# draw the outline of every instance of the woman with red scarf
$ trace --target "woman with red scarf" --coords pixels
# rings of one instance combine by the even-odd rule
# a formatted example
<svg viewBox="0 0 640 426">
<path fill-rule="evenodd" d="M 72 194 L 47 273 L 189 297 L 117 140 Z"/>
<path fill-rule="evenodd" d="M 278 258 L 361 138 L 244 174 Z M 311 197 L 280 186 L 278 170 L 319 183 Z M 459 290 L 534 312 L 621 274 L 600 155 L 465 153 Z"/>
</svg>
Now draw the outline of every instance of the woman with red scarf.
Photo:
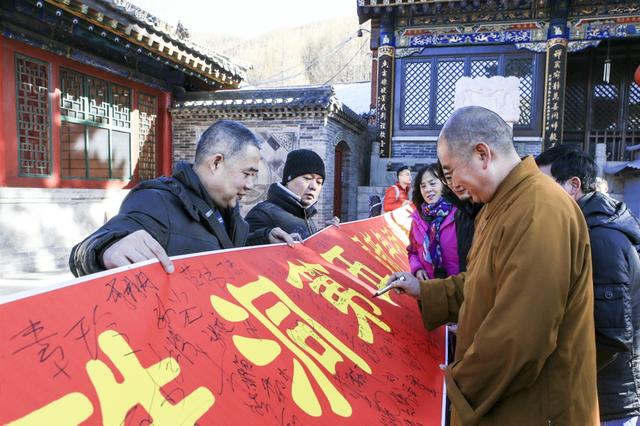
<svg viewBox="0 0 640 426">
<path fill-rule="evenodd" d="M 456 227 L 454 220 L 456 208 L 442 197 L 443 185 L 437 174 L 436 164 L 432 164 L 419 170 L 414 181 L 412 201 L 416 208 L 412 215 L 412 223 L 410 233 L 410 243 L 407 249 L 412 274 L 420 280 L 442 278 L 459 273 Z"/>
</svg>

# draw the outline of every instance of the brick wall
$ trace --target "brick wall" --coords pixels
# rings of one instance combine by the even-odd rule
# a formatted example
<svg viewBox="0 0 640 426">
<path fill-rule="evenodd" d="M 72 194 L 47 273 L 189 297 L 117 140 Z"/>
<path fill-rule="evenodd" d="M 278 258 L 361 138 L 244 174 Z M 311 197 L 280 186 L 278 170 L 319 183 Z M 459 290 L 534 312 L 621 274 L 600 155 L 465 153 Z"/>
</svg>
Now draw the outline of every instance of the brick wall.
<svg viewBox="0 0 640 426">
<path fill-rule="evenodd" d="M 332 188 L 326 188 L 325 205 L 333 205 L 333 190 L 336 172 L 334 168 L 336 147 L 343 147 L 343 168 L 340 172 L 342 179 L 342 205 L 340 209 L 343 220 L 355 220 L 357 216 L 357 190 L 359 185 L 367 185 L 369 180 L 369 160 L 371 148 L 367 133 L 338 120 L 330 119 L 327 125 L 327 140 L 331 149 L 325 161 L 327 168 L 327 178 L 332 182 L 326 182 Z M 333 212 L 324 212 L 325 217 L 331 218 Z"/>
<path fill-rule="evenodd" d="M 437 156 L 436 146 L 436 142 L 418 141 L 420 142 L 392 142 L 392 157 L 401 159 L 402 160 L 410 158 L 433 158 Z"/>
<path fill-rule="evenodd" d="M 529 142 L 515 142 L 514 144 L 518 155 L 522 157 L 531 155 L 535 157 L 541 153 L 542 143 L 535 141 Z"/>
<path fill-rule="evenodd" d="M 336 145 L 342 142 L 347 146 L 348 157 L 344 164 L 347 168 L 342 172 L 344 179 L 343 200 L 355 200 L 359 182 L 366 182 L 368 178 L 368 161 L 370 150 L 366 129 L 358 123 L 351 123 L 347 120 L 321 109 L 306 110 L 294 113 L 290 111 L 286 113 L 224 111 L 212 109 L 194 111 L 185 109 L 172 109 L 173 137 L 173 157 L 174 163 L 181 160 L 193 161 L 197 140 L 204 130 L 215 121 L 222 119 L 232 119 L 242 123 L 252 130 L 265 142 L 261 150 L 262 161 L 255 191 L 243 201 L 240 209 L 244 215 L 256 204 L 265 199 L 268 186 L 272 183 L 281 180 L 284 163 L 287 153 L 292 150 L 302 148 L 311 149 L 324 159 L 326 171 L 326 179 L 317 207 L 319 212 L 315 220 L 319 227 L 333 216 L 333 200 L 335 149 Z M 353 220 L 356 216 L 356 206 L 354 202 L 346 205 L 344 220 Z"/>
</svg>

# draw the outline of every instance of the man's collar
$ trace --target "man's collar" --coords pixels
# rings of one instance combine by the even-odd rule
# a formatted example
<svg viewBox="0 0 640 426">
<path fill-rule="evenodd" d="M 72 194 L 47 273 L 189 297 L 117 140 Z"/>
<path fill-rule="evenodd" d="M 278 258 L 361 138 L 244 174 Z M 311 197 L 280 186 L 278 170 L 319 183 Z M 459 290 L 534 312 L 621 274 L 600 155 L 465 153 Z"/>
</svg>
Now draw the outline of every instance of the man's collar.
<svg viewBox="0 0 640 426">
<path fill-rule="evenodd" d="M 293 192 L 288 188 L 280 182 L 277 182 L 277 185 L 289 195 L 305 210 L 307 210 L 315 205 L 318 201 L 319 200 L 315 200 L 312 204 L 308 205 L 304 205 L 300 196 L 299 196 Z"/>
<path fill-rule="evenodd" d="M 583 195 L 577 202 L 581 209 L 592 199 L 596 192 L 597 191 L 593 191 Z"/>
<path fill-rule="evenodd" d="M 277 185 L 290 196 L 295 200 L 302 205 L 301 201 L 301 197 L 296 194 L 293 192 L 287 187 L 280 182 L 277 182 Z"/>
<path fill-rule="evenodd" d="M 541 173 L 532 156 L 528 156 L 513 168 L 499 185 L 494 195 L 490 201 L 485 204 L 486 212 L 486 218 L 488 219 L 497 207 L 502 204 L 503 199 L 509 194 L 524 180 L 538 173 Z"/>
</svg>

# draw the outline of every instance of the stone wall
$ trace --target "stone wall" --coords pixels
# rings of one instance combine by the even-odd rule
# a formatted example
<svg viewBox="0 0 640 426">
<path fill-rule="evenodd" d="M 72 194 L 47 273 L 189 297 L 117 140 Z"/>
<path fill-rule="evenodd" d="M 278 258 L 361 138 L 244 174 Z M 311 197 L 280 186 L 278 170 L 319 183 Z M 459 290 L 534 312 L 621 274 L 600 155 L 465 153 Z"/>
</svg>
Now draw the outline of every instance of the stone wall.
<svg viewBox="0 0 640 426">
<path fill-rule="evenodd" d="M 222 119 L 232 119 L 242 123 L 256 133 L 264 142 L 261 152 L 262 157 L 258 179 L 254 191 L 244 199 L 241 205 L 241 211 L 244 215 L 256 204 L 265 199 L 269 185 L 282 179 L 282 171 L 287 153 L 295 149 L 304 148 L 313 150 L 325 160 L 326 180 L 317 206 L 319 211 L 316 221 L 318 225 L 323 224 L 333 216 L 333 199 L 335 151 L 336 146 L 341 143 L 347 147 L 343 173 L 343 200 L 348 200 L 343 208 L 345 213 L 343 220 L 353 220 L 356 216 L 356 204 L 350 200 L 355 200 L 358 184 L 368 180 L 368 161 L 355 159 L 368 159 L 370 152 L 366 129 L 359 125 L 352 124 L 347 120 L 322 110 L 316 110 L 277 115 L 264 113 L 239 113 L 231 111 L 174 109 L 172 113 L 173 131 L 173 157 L 174 163 L 180 160 L 193 161 L 197 141 L 204 130 L 215 121 Z"/>
<path fill-rule="evenodd" d="M 357 203 L 357 219 L 364 219 L 369 217 L 369 196 L 373 195 L 377 195 L 382 199 L 386 190 L 389 186 L 358 186 Z"/>
<path fill-rule="evenodd" d="M 342 219 L 350 221 L 357 219 L 357 196 L 358 186 L 368 184 L 369 178 L 371 144 L 368 138 L 367 132 L 353 126 L 349 126 L 346 122 L 335 119 L 329 119 L 326 130 L 329 151 L 325 160 L 326 170 L 328 182 L 322 192 L 326 191 L 324 203 L 329 206 L 333 206 L 333 191 L 336 173 L 335 166 L 335 152 L 337 147 L 343 147 L 343 168 L 341 172 L 342 188 L 342 205 L 340 209 Z M 333 212 L 325 211 L 324 216 L 328 219 L 332 217 Z"/>
<path fill-rule="evenodd" d="M 427 141 L 395 142 L 392 143 L 392 158 L 409 159 L 413 159 L 434 158 L 437 156 L 436 141 Z"/>
<path fill-rule="evenodd" d="M 542 141 L 520 141 L 516 140 L 514 143 L 515 148 L 519 156 L 523 157 L 526 156 L 536 156 L 540 154 L 542 149 Z"/>
<path fill-rule="evenodd" d="M 58 189 L 20 188 L 0 188 L 0 256 L 3 260 L 0 264 L 0 277 L 17 273 L 46 272 L 68 270 L 68 259 L 71 248 L 116 214 L 122 201 L 127 194 L 128 190 Z"/>
</svg>

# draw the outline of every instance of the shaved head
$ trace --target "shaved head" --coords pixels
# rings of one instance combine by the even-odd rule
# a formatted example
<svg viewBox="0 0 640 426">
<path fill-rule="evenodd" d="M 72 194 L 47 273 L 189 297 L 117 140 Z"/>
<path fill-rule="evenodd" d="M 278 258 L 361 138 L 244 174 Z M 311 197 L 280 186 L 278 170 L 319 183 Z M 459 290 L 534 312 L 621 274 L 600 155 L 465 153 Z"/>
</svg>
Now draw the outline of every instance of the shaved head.
<svg viewBox="0 0 640 426">
<path fill-rule="evenodd" d="M 457 109 L 446 122 L 440 134 L 437 145 L 438 158 L 442 165 L 445 178 L 450 184 L 451 189 L 458 194 L 468 194 L 474 202 L 486 203 L 492 199 L 498 187 L 514 167 L 520 163 L 520 159 L 513 145 L 511 127 L 497 114 L 485 108 L 474 106 Z"/>
<path fill-rule="evenodd" d="M 466 159 L 470 157 L 475 145 L 479 143 L 486 143 L 492 151 L 499 155 L 505 155 L 515 153 L 512 128 L 496 113 L 483 107 L 469 106 L 455 110 L 442 128 L 439 139 L 446 143 L 450 151 L 455 153 Z"/>
</svg>

